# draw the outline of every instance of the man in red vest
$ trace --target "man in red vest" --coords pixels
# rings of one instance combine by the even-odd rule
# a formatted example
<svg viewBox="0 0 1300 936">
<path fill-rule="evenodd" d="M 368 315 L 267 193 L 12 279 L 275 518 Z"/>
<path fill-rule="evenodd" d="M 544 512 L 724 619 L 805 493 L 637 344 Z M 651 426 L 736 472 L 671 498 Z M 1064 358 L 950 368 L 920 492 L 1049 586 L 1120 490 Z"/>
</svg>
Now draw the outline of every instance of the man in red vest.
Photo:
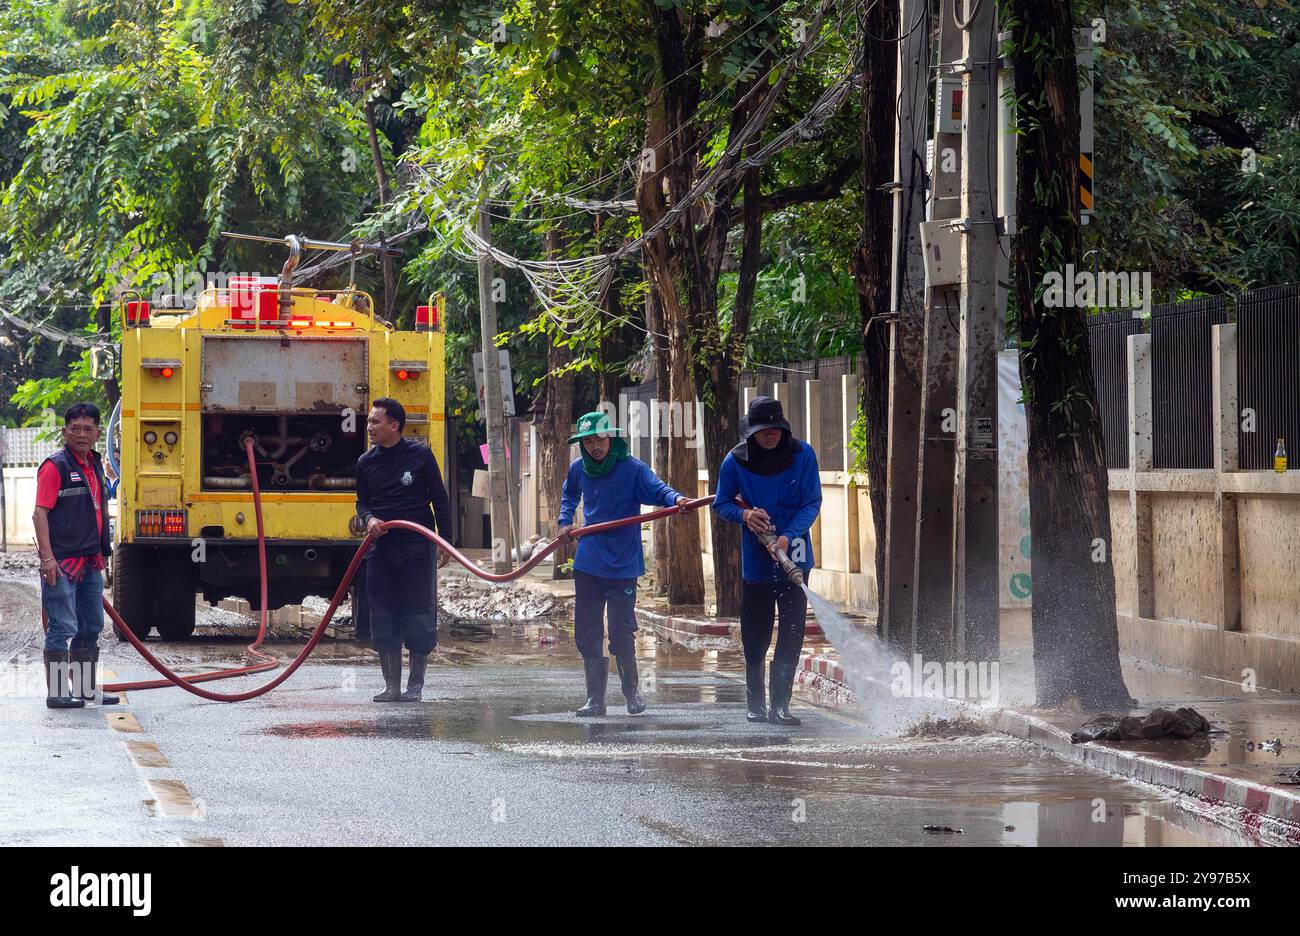
<svg viewBox="0 0 1300 936">
<path fill-rule="evenodd" d="M 42 605 L 49 622 L 43 650 L 49 709 L 81 708 L 88 699 L 103 705 L 117 704 L 119 698 L 96 693 L 96 669 L 99 658 L 98 638 L 103 628 L 103 573 L 111 548 L 110 526 L 107 519 L 107 488 L 100 454 L 93 449 L 100 436 L 100 412 L 93 403 L 75 403 L 65 412 L 64 448 L 43 462 L 37 473 L 36 506 L 33 519 L 39 553 L 42 584 Z"/>
</svg>

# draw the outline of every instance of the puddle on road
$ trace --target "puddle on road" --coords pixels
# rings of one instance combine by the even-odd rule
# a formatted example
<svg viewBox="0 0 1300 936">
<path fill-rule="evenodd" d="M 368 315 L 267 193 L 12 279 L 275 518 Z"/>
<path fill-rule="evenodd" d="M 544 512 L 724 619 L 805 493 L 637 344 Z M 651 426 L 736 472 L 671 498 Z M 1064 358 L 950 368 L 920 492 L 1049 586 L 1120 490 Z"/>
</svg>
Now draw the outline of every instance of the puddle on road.
<svg viewBox="0 0 1300 936">
<path fill-rule="evenodd" d="M 571 634 L 549 619 L 519 624 L 447 623 L 424 704 L 378 708 L 359 696 L 355 704 L 316 712 L 313 719 L 269 726 L 258 733 L 291 741 L 341 739 L 456 742 L 550 762 L 586 763 L 659 774 L 663 782 L 702 790 L 787 790 L 791 796 L 840 798 L 846 810 L 882 798 L 908 804 L 943 824 L 946 805 L 997 817 L 1002 844 L 1177 845 L 1242 845 L 1251 841 L 1198 819 L 1148 789 L 1116 781 L 1045 755 L 1037 748 L 999 735 L 954 739 L 870 739 L 864 728 L 822 711 L 800 710 L 806 724 L 795 730 L 744 722 L 743 655 L 734 647 L 682 647 L 642 629 L 636 641 L 650 712 L 634 718 L 624 715 L 616 678 L 611 675 L 608 718 L 579 721 L 571 712 L 581 701 L 581 667 Z M 240 659 L 247 634 L 201 635 L 202 644 L 165 645 L 167 661 L 201 667 Z M 378 680 L 374 652 L 349 641 L 326 640 L 308 664 L 362 666 Z M 1246 736 L 1275 737 L 1258 724 L 1234 724 L 1226 742 L 1189 750 L 1189 756 L 1246 760 L 1246 753 L 1230 754 Z M 436 671 L 482 666 L 482 690 L 470 695 L 438 687 Z M 286 661 L 302 645 L 291 638 L 269 641 L 270 652 Z M 518 700 L 512 670 L 533 668 L 527 696 Z M 972 836 L 930 836 L 917 832 L 917 844 L 950 845 Z M 1100 794 L 1106 800 L 1107 822 L 1096 822 L 1094 801 Z M 1256 751 L 1250 759 L 1277 764 L 1275 755 Z M 283 716 L 305 713 L 290 706 Z"/>
</svg>

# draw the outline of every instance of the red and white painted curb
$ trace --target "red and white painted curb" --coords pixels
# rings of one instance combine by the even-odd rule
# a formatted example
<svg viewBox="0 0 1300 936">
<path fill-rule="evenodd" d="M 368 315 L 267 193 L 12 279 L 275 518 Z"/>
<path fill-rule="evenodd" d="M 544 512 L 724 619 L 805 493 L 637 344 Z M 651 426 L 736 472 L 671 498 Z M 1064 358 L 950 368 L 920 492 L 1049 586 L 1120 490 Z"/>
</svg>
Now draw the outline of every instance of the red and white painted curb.
<svg viewBox="0 0 1300 936">
<path fill-rule="evenodd" d="M 989 724 L 997 730 L 1039 745 L 1068 760 L 1122 777 L 1147 783 L 1196 797 L 1214 809 L 1205 814 L 1217 821 L 1230 823 L 1254 831 L 1268 831 L 1268 837 L 1292 845 L 1300 845 L 1300 792 L 1255 782 L 1243 778 L 1223 776 L 1190 765 L 1170 763 L 1151 756 L 1094 742 L 1072 744 L 1066 731 L 1025 713 L 1001 709 L 985 714 Z"/>
<path fill-rule="evenodd" d="M 797 668 L 805 673 L 813 675 L 812 683 L 816 683 L 819 678 L 829 680 L 837 685 L 836 689 L 843 693 L 848 693 L 848 699 L 854 699 L 853 695 L 846 685 L 847 681 L 841 664 L 838 659 L 827 655 L 815 654 L 802 654 Z"/>
<path fill-rule="evenodd" d="M 670 638 L 675 637 L 713 637 L 728 638 L 740 642 L 739 620 L 723 620 L 691 617 L 667 614 L 641 607 L 635 607 L 635 615 L 641 623 L 660 631 Z M 822 630 L 814 623 L 810 622 L 806 625 L 805 636 L 816 638 L 822 636 Z"/>
<path fill-rule="evenodd" d="M 733 628 L 738 628 L 738 624 L 731 624 L 714 620 L 704 620 L 663 614 L 637 606 L 634 613 L 640 622 L 666 633 L 670 636 L 703 637 L 719 637 L 728 638 L 739 635 L 733 633 Z"/>
</svg>

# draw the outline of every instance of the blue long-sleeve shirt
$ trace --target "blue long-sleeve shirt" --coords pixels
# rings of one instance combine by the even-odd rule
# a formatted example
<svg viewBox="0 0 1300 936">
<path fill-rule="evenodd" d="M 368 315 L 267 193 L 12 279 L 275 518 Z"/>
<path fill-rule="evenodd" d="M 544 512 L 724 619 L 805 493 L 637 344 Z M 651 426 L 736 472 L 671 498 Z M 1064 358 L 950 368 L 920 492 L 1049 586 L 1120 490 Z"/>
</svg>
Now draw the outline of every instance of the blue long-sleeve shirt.
<svg viewBox="0 0 1300 936">
<path fill-rule="evenodd" d="M 723 519 L 742 526 L 742 577 L 746 582 L 769 583 L 782 579 L 779 567 L 743 521 L 743 509 L 733 500 L 738 493 L 751 508 L 762 508 L 767 512 L 779 536 L 786 536 L 790 544 L 788 555 L 807 575 L 814 562 L 812 546 L 808 533 L 820 510 L 822 500 L 819 470 L 814 449 L 802 440 L 794 440 L 797 447 L 791 468 L 777 475 L 763 476 L 742 467 L 731 452 L 725 457 L 720 468 L 715 500 L 712 507 Z"/>
<path fill-rule="evenodd" d="M 575 512 L 581 500 L 586 525 L 638 515 L 642 504 L 663 507 L 674 506 L 681 495 L 657 477 L 647 465 L 633 457 L 628 457 L 602 478 L 588 477 L 582 469 L 582 459 L 577 459 L 571 465 L 562 489 L 561 509 L 558 522 L 561 527 L 572 524 Z M 579 537 L 574 563 L 574 570 L 609 578 L 633 579 L 645 573 L 640 525 L 630 524 L 620 529 Z"/>
</svg>

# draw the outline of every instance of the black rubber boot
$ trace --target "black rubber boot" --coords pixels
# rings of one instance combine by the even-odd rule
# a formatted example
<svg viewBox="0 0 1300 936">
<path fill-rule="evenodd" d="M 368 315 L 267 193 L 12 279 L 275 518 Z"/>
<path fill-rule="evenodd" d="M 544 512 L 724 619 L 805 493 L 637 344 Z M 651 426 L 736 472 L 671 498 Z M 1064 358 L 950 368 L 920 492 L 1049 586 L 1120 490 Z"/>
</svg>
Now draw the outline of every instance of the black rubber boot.
<svg viewBox="0 0 1300 936">
<path fill-rule="evenodd" d="M 79 698 L 73 698 L 71 692 L 69 666 L 69 656 L 67 652 L 54 652 L 44 651 L 43 659 L 47 689 L 47 709 L 71 709 L 84 707 L 84 701 Z"/>
<path fill-rule="evenodd" d="M 422 692 L 424 685 L 428 659 L 428 653 L 410 652 L 410 671 L 406 691 L 401 694 L 400 701 L 407 702 L 422 702 Z"/>
<path fill-rule="evenodd" d="M 793 664 L 784 664 L 773 661 L 770 665 L 770 699 L 769 722 L 785 726 L 797 726 L 801 724 L 801 720 L 791 714 L 788 707 L 791 699 L 796 669 Z"/>
<path fill-rule="evenodd" d="M 747 710 L 747 721 L 752 722 L 768 722 L 768 714 L 766 703 L 764 681 L 764 667 L 761 661 L 755 664 L 746 666 Z"/>
<path fill-rule="evenodd" d="M 637 665 L 634 656 L 617 657 L 617 665 L 622 691 L 625 697 L 627 712 L 632 715 L 644 713 L 646 706 L 639 691 L 639 677 Z"/>
<path fill-rule="evenodd" d="M 379 703 L 400 701 L 402 693 L 401 685 L 402 669 L 402 650 L 400 644 L 396 650 L 384 650 L 379 653 L 380 665 L 386 688 L 384 691 L 373 697 L 373 701 Z"/>
<path fill-rule="evenodd" d="M 96 703 L 100 705 L 119 705 L 120 697 L 101 693 L 97 695 L 97 674 L 99 658 L 99 647 L 91 647 L 73 648 L 70 653 L 71 662 L 76 682 L 74 689 L 79 690 L 80 696 L 84 701 Z"/>
<path fill-rule="evenodd" d="M 609 671 L 607 657 L 584 658 L 584 666 L 587 694 L 587 702 L 574 714 L 578 717 L 602 717 L 606 715 L 606 694 Z"/>
</svg>

